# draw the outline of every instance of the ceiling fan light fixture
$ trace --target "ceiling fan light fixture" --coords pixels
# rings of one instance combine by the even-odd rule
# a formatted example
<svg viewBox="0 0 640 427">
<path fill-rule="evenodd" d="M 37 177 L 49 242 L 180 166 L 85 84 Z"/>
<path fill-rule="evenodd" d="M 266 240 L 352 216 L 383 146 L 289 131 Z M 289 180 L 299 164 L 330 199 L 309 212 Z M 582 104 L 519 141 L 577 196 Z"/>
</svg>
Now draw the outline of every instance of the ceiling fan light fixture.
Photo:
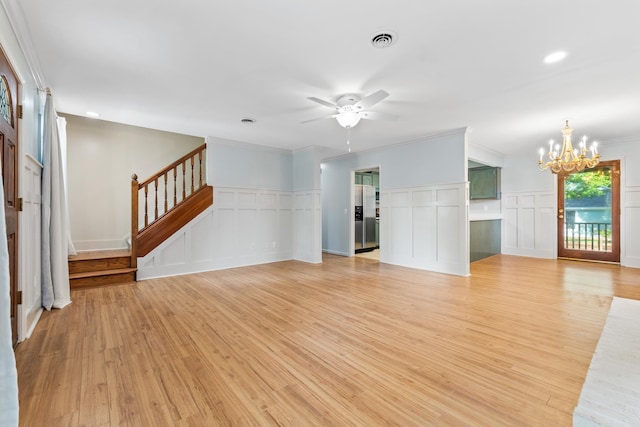
<svg viewBox="0 0 640 427">
<path fill-rule="evenodd" d="M 346 128 L 350 128 L 355 126 L 359 122 L 361 117 L 355 112 L 350 111 L 346 111 L 339 114 L 336 118 L 340 125 Z"/>
</svg>

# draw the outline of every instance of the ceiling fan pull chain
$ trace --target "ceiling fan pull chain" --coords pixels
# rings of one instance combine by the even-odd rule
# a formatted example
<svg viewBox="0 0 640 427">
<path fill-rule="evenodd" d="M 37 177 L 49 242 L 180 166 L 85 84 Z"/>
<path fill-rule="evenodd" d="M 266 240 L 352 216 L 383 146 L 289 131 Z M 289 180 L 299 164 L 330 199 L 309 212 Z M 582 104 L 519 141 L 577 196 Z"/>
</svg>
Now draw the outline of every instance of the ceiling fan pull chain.
<svg viewBox="0 0 640 427">
<path fill-rule="evenodd" d="M 348 126 L 346 127 L 347 131 L 347 140 L 348 150 L 349 154 L 351 152 L 350 143 L 350 132 L 351 126 Z"/>
</svg>

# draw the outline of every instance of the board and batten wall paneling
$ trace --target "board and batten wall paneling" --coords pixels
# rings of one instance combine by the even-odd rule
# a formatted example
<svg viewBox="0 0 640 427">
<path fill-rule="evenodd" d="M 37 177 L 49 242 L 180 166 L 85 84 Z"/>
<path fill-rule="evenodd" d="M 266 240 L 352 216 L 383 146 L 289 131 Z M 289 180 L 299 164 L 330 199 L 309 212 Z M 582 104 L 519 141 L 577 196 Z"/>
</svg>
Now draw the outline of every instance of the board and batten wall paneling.
<svg viewBox="0 0 640 427">
<path fill-rule="evenodd" d="M 388 190 L 382 190 L 380 194 L 380 261 L 408 267 L 459 275 L 469 275 L 468 219 L 466 195 L 467 183 Z"/>
<path fill-rule="evenodd" d="M 556 215 L 556 201 L 554 192 L 512 192 L 503 194 L 503 211 L 502 254 L 537 257 L 542 258 L 554 258 L 556 254 L 556 238 L 557 234 Z"/>
<path fill-rule="evenodd" d="M 20 280 L 23 293 L 23 304 L 19 306 L 21 311 L 18 320 L 19 336 L 20 340 L 29 338 L 42 312 L 41 289 L 41 195 L 42 166 L 32 155 L 24 155 L 22 164 L 21 183 L 23 202 L 23 211 L 20 217 L 19 225 L 20 241 Z"/>
<path fill-rule="evenodd" d="M 322 263 L 322 253 L 321 214 L 320 202 L 321 194 L 320 190 L 310 190 L 308 191 L 298 191 L 293 193 L 294 201 L 294 214 L 295 218 L 293 223 L 294 243 L 293 259 L 313 263 Z"/>
<path fill-rule="evenodd" d="M 623 231 L 621 246 L 621 264 L 625 266 L 640 268 L 640 186 L 634 186 L 624 188 L 624 204 L 621 209 L 622 211 L 622 222 L 621 227 Z"/>
<path fill-rule="evenodd" d="M 294 204 L 292 192 L 214 187 L 214 204 L 143 258 L 138 259 L 138 280 L 151 278 L 252 265 L 292 259 L 294 254 L 293 243 L 293 233 Z"/>
</svg>

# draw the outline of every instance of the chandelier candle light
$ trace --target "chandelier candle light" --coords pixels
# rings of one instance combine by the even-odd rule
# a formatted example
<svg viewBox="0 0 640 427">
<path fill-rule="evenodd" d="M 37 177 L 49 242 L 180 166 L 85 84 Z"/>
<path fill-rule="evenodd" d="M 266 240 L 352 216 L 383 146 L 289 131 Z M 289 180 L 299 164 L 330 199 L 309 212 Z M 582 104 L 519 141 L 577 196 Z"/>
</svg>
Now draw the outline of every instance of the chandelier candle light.
<svg viewBox="0 0 640 427">
<path fill-rule="evenodd" d="M 540 156 L 538 163 L 541 171 L 548 169 L 553 173 L 564 173 L 579 172 L 587 168 L 593 168 L 599 163 L 600 155 L 597 150 L 597 142 L 593 142 L 589 148 L 591 152 L 591 158 L 587 158 L 586 136 L 583 137 L 579 144 L 579 149 L 574 149 L 572 144 L 571 137 L 573 129 L 570 128 L 567 119 L 565 128 L 562 131 L 563 139 L 561 148 L 559 144 L 554 145 L 554 140 L 549 140 L 549 152 L 547 153 L 549 160 L 543 164 L 544 150 L 542 147 L 539 152 Z"/>
</svg>

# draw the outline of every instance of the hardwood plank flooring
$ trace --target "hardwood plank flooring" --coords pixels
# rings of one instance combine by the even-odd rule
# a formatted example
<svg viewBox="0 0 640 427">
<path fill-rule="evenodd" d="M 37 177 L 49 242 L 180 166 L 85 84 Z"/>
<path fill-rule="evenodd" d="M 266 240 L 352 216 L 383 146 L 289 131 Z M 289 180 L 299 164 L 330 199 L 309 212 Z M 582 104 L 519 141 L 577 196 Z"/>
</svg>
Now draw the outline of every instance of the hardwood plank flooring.
<svg viewBox="0 0 640 427">
<path fill-rule="evenodd" d="M 21 426 L 131 425 L 136 426 L 279 426 L 472 425 L 495 426 L 534 425 L 571 425 L 571 417 L 613 296 L 640 299 L 640 270 L 613 265 L 536 259 L 498 255 L 471 264 L 472 277 L 458 277 L 381 264 L 373 260 L 325 255 L 321 265 L 292 261 L 72 291 L 73 305 L 44 314 L 31 339 L 17 346 Z"/>
</svg>

